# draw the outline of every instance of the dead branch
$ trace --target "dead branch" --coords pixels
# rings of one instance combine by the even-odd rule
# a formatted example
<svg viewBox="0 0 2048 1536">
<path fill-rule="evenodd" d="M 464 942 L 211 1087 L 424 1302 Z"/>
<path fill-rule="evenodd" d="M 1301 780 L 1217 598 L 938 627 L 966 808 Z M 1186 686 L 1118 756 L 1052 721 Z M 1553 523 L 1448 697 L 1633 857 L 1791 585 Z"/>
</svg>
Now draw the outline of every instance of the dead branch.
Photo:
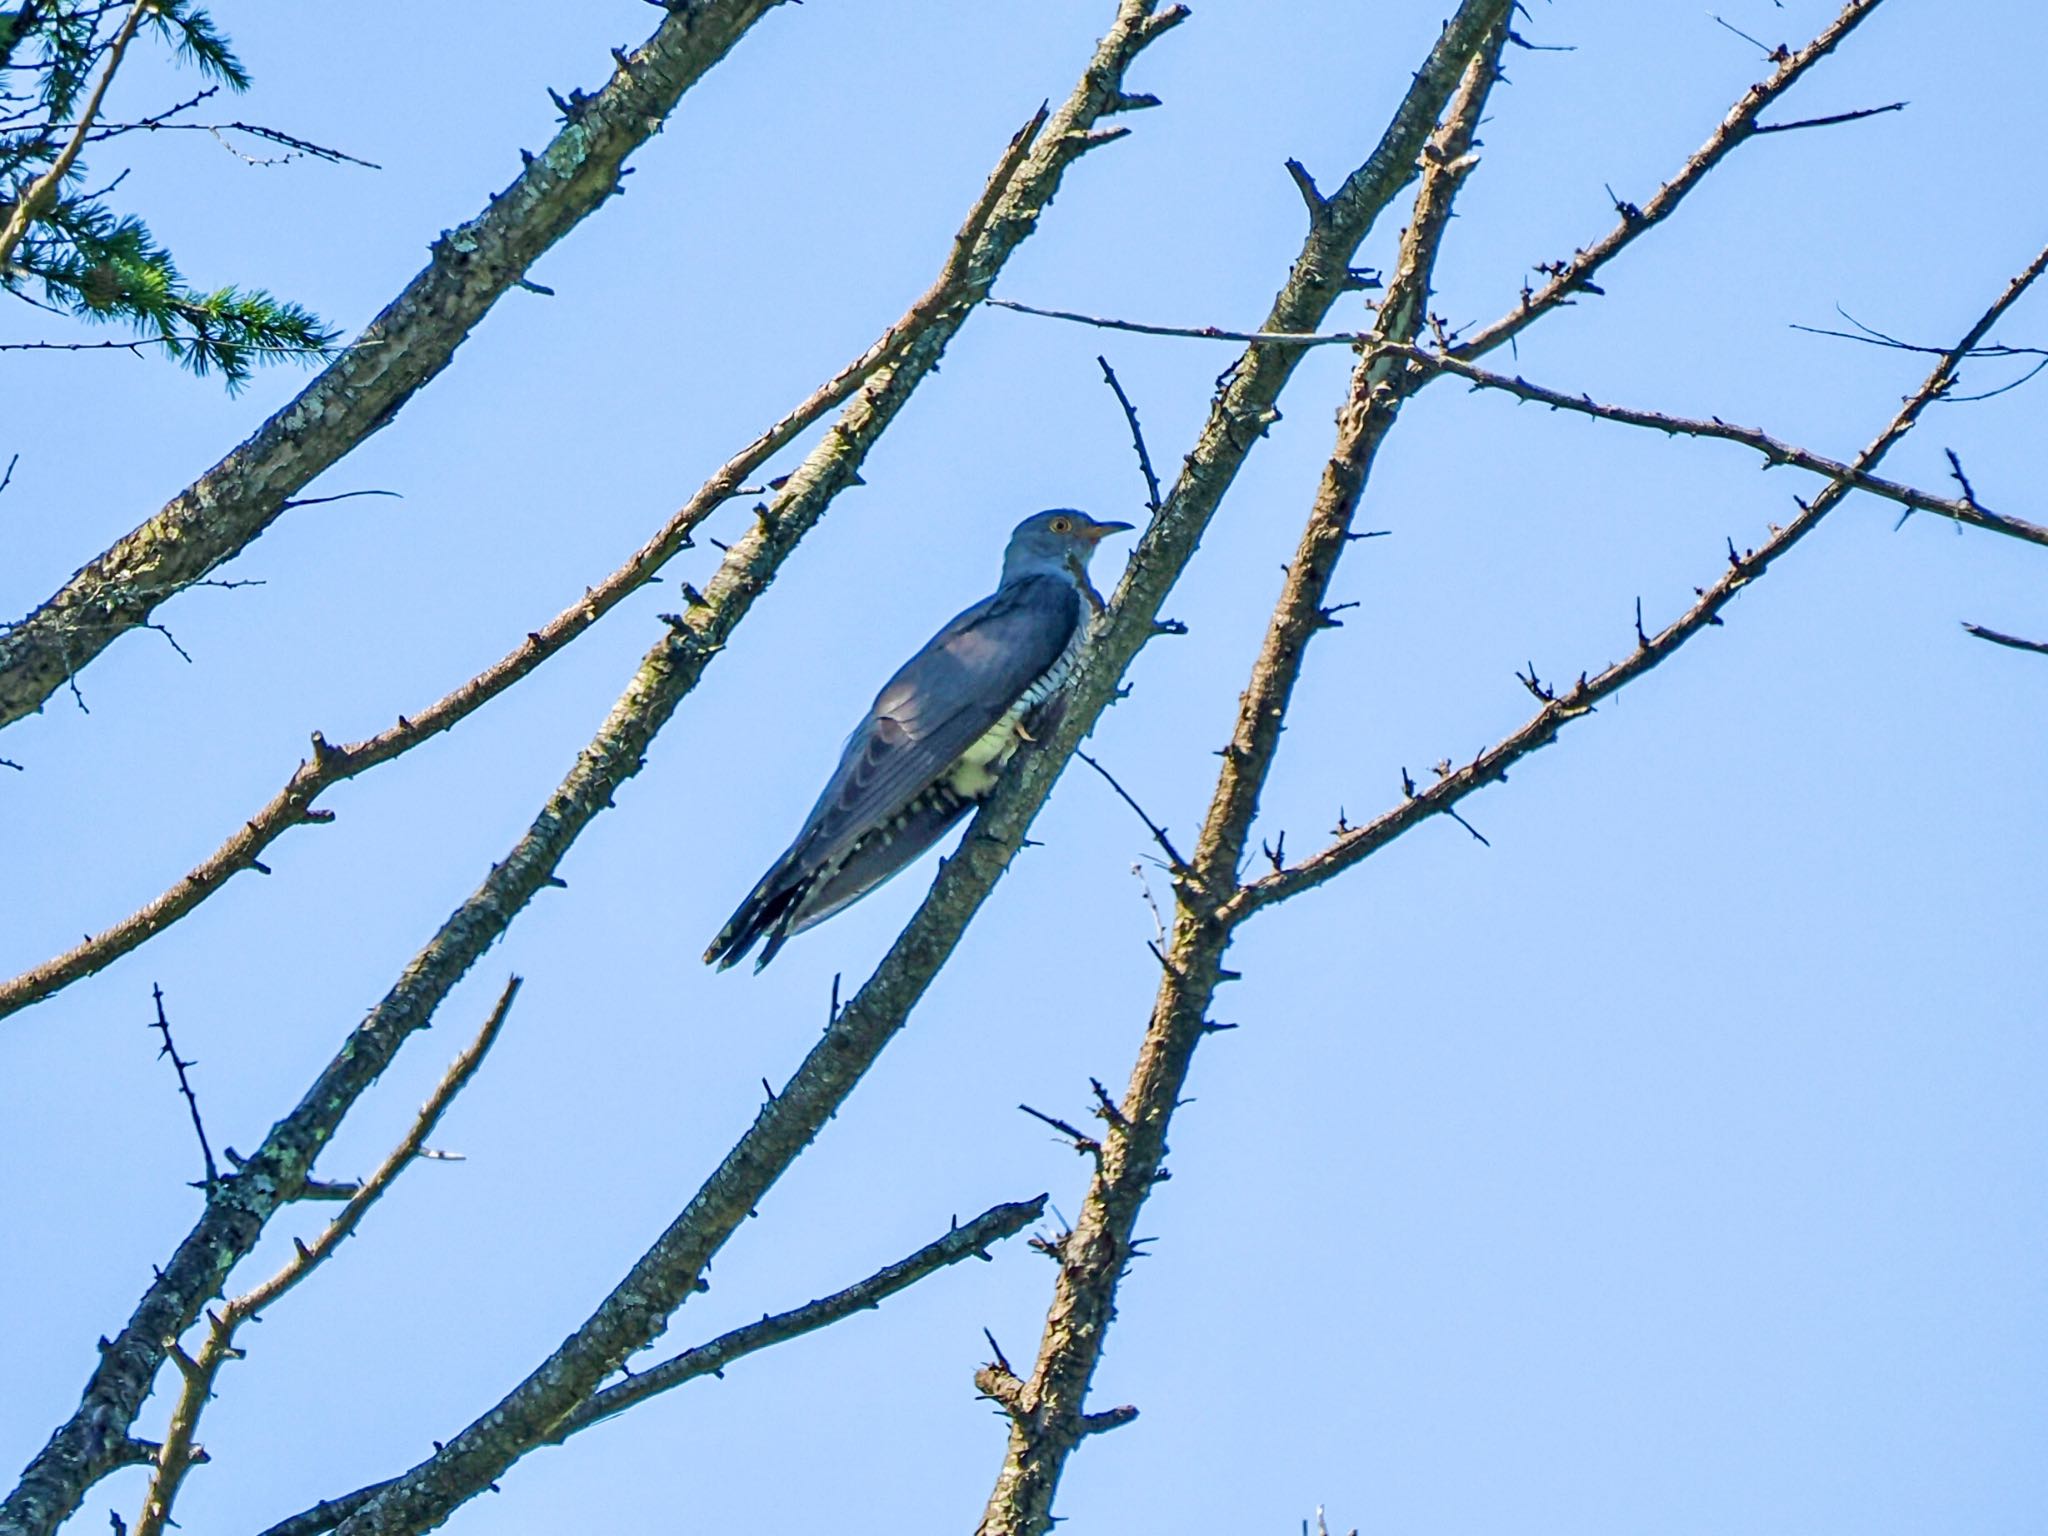
<svg viewBox="0 0 2048 1536">
<path fill-rule="evenodd" d="M 1762 455 L 1769 465 L 1789 465 L 1837 480 L 1847 477 L 1853 487 L 1901 504 L 1909 510 L 1925 510 L 1980 528 L 2048 547 L 2048 527 L 1995 513 L 1982 506 L 1964 481 L 1965 494 L 1959 498 L 1938 496 L 1912 486 L 1856 470 L 1853 466 L 1790 444 L 1762 430 L 1728 423 L 1717 417 L 1704 420 L 1597 402 L 1585 394 L 1573 395 L 1476 367 L 1456 355 L 1416 348 L 1407 354 L 1421 367 L 1459 377 L 1479 388 L 1503 392 L 1530 402 L 1599 419 L 1666 433 L 1738 443 Z"/>
<path fill-rule="evenodd" d="M 1457 358 L 1471 360 L 1510 340 L 1549 310 L 1575 301 L 1575 295 L 1602 291 L 1591 280 L 1610 260 L 1645 230 L 1669 217 L 1683 199 L 1728 153 L 1757 134 L 1759 116 L 1875 11 L 1883 0 L 1850 0 L 1833 21 L 1806 46 L 1795 53 L 1781 49 L 1766 52 L 1776 62 L 1773 72 L 1736 102 L 1710 136 L 1671 179 L 1642 204 L 1619 204 L 1619 222 L 1604 236 L 1567 259 L 1537 268 L 1546 278 L 1539 288 L 1525 287 L 1517 309 L 1447 350 Z"/>
<path fill-rule="evenodd" d="M 932 1274 L 971 1257 L 988 1260 L 988 1246 L 1013 1236 L 1042 1217 L 1047 1196 L 1041 1195 L 1029 1200 L 995 1206 L 912 1254 L 839 1291 L 796 1308 L 746 1324 L 598 1391 L 565 1420 L 546 1444 L 557 1444 L 650 1398 L 704 1376 L 722 1376 L 726 1368 L 745 1356 L 815 1331 L 865 1311 Z M 267 1528 L 261 1536 L 320 1536 L 365 1507 L 396 1480 L 386 1480 L 329 1500 Z"/>
<path fill-rule="evenodd" d="M 206 1133 L 197 1098 L 190 1080 L 189 1071 L 197 1063 L 180 1055 L 175 1047 L 160 985 L 152 984 L 155 1018 L 148 1026 L 160 1033 L 159 1059 L 168 1057 L 175 1072 L 180 1092 L 186 1102 L 193 1128 L 201 1149 L 205 1176 L 203 1187 L 211 1191 L 219 1179 L 218 1168 Z"/>
<path fill-rule="evenodd" d="M 1058 1276 L 1035 1364 L 1015 1392 L 1006 1454 L 979 1529 L 983 1536 L 1041 1536 L 1053 1525 L 1053 1501 L 1067 1460 L 1084 1437 L 1128 1420 L 1135 1410 L 1089 1413 L 1085 1401 L 1115 1313 L 1116 1292 L 1134 1251 L 1135 1222 L 1153 1186 L 1163 1177 L 1167 1133 L 1217 985 L 1227 976 L 1221 962 L 1231 934 L 1210 903 L 1188 893 L 1235 885 L 1266 776 L 1279 745 L 1286 709 L 1309 641 L 1324 628 L 1323 604 L 1377 449 L 1422 376 L 1386 351 L 1372 349 L 1359 359 L 1339 422 L 1338 437 L 1245 693 L 1187 880 L 1178 886 L 1170 949 L 1131 1081 L 1121 1106 L 1096 1086 L 1106 1128 L 1083 1209 L 1060 1248 Z M 1462 67 L 1458 92 L 1422 154 L 1426 169 L 1376 323 L 1377 340 L 1410 344 L 1423 324 L 1434 263 L 1457 190 L 1476 162 L 1471 148 L 1509 31 L 1507 17 L 1499 13 Z"/>
<path fill-rule="evenodd" d="M 477 1035 L 449 1067 L 399 1143 L 372 1174 L 355 1188 L 342 1209 L 310 1244 L 295 1241 L 295 1255 L 267 1280 L 207 1316 L 207 1335 L 196 1351 L 176 1354 L 183 1382 L 133 1536 L 160 1536 L 174 1524 L 171 1512 L 186 1475 L 205 1455 L 194 1439 L 199 1420 L 213 1396 L 220 1367 L 245 1353 L 233 1340 L 240 1326 L 256 1317 L 330 1258 L 399 1175 L 425 1154 L 425 1143 L 456 1096 L 470 1082 L 497 1038 L 522 983 L 513 975 Z"/>
<path fill-rule="evenodd" d="M 1721 622 L 1720 610 L 1820 522 L 1950 386 L 1956 366 L 2048 266 L 2048 248 L 2044 248 L 1938 363 L 1889 424 L 1840 475 L 1757 549 L 1738 554 L 1731 545 L 1727 568 L 1680 617 L 1638 646 L 1628 657 L 1567 690 L 1558 689 L 1523 727 L 1374 821 L 1349 829 L 1316 855 L 1289 869 L 1250 881 L 1225 907 L 1223 919 L 1232 924 L 1264 907 L 1320 884 L 1354 865 L 1419 822 L 1451 806 L 1483 785 L 1504 779 L 1507 767 L 1553 741 L 1564 724 L 1591 712 L 1598 703 L 1659 664 L 1694 636 Z"/>
</svg>

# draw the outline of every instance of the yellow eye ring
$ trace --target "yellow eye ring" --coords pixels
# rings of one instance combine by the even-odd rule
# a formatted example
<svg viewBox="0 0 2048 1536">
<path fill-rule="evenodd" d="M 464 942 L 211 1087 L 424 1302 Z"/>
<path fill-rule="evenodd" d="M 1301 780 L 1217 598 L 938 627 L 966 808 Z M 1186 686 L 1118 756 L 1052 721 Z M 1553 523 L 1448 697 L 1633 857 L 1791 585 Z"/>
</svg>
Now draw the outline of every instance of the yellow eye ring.
<svg viewBox="0 0 2048 1536">
<path fill-rule="evenodd" d="M 1053 519 L 1048 525 L 1051 532 L 1060 535 L 1068 534 L 1074 529 L 1072 519 L 1062 516 Z"/>
</svg>

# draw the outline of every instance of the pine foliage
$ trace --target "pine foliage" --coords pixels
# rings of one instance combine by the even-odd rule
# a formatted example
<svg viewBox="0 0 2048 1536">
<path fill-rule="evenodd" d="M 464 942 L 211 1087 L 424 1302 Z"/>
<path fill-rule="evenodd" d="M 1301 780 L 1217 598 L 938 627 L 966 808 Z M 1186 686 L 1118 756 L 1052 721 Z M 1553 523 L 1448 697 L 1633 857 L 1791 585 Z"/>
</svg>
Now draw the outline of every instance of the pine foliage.
<svg viewBox="0 0 2048 1536">
<path fill-rule="evenodd" d="M 91 190 L 85 163 L 92 146 L 118 137 L 125 127 L 94 125 L 79 156 L 36 214 L 0 272 L 0 286 L 17 299 L 90 323 L 125 325 L 199 376 L 217 373 L 232 391 L 246 381 L 257 363 L 279 360 L 316 361 L 331 354 L 338 336 L 308 309 L 258 288 L 193 288 L 141 218 L 109 205 L 122 177 Z M 26 0 L 13 11 L 0 11 L 0 217 L 9 216 L 58 160 L 129 10 L 115 0 Z M 218 87 L 239 93 L 250 85 L 248 73 L 208 13 L 188 0 L 135 0 L 147 6 L 134 43 L 159 45 Z M 184 108 L 174 108 L 152 121 L 162 122 Z"/>
</svg>

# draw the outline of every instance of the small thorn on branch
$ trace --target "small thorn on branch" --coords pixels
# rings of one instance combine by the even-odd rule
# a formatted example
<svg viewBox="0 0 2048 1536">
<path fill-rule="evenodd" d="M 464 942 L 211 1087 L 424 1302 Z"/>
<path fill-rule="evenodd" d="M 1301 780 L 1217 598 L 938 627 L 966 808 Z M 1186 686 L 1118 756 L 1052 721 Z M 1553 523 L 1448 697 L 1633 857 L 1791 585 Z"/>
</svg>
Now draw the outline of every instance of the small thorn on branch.
<svg viewBox="0 0 2048 1536">
<path fill-rule="evenodd" d="M 1077 1153 L 1099 1157 L 1101 1150 L 1100 1143 L 1065 1121 L 1020 1103 L 1017 1107 L 1023 1112 L 1058 1131 L 1070 1141 Z"/>
<path fill-rule="evenodd" d="M 1642 615 L 1642 602 L 1639 595 L 1635 601 L 1635 611 L 1634 624 L 1638 650 L 1647 650 L 1650 642 L 1644 627 Z"/>
<path fill-rule="evenodd" d="M 995 1368 L 1015 1380 L 1014 1369 L 994 1337 L 991 1330 L 984 1326 L 983 1332 L 994 1357 L 993 1362 Z"/>
<path fill-rule="evenodd" d="M 1085 1437 L 1113 1430 L 1131 1422 L 1139 1416 L 1139 1410 L 1133 1405 L 1124 1405 L 1112 1409 L 1083 1415 L 1080 1421 L 1080 1434 Z"/>
<path fill-rule="evenodd" d="M 1320 192 L 1311 174 L 1298 159 L 1290 157 L 1284 162 L 1285 168 L 1300 195 L 1309 215 L 1312 225 L 1319 223 L 1326 215 L 1328 199 Z"/>
<path fill-rule="evenodd" d="M 1490 841 L 1466 820 L 1454 806 L 1446 805 L 1441 808 L 1444 813 L 1467 831 L 1471 836 L 1483 846 L 1490 848 Z"/>
<path fill-rule="evenodd" d="M 1098 1079 L 1090 1077 L 1091 1089 L 1097 1101 L 1096 1115 L 1117 1130 L 1128 1129 L 1129 1122 L 1120 1107 Z"/>
</svg>

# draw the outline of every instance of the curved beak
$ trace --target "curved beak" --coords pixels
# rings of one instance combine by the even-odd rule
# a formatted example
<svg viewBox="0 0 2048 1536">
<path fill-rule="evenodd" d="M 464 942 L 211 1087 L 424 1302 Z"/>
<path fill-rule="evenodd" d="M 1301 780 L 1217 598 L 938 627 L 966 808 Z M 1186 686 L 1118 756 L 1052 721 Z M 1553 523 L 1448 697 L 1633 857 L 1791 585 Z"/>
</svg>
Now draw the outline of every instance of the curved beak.
<svg viewBox="0 0 2048 1536">
<path fill-rule="evenodd" d="M 1106 522 L 1091 522 L 1089 526 L 1079 531 L 1079 535 L 1093 545 L 1113 533 L 1130 531 L 1136 526 L 1128 522 L 1114 521 Z"/>
</svg>

